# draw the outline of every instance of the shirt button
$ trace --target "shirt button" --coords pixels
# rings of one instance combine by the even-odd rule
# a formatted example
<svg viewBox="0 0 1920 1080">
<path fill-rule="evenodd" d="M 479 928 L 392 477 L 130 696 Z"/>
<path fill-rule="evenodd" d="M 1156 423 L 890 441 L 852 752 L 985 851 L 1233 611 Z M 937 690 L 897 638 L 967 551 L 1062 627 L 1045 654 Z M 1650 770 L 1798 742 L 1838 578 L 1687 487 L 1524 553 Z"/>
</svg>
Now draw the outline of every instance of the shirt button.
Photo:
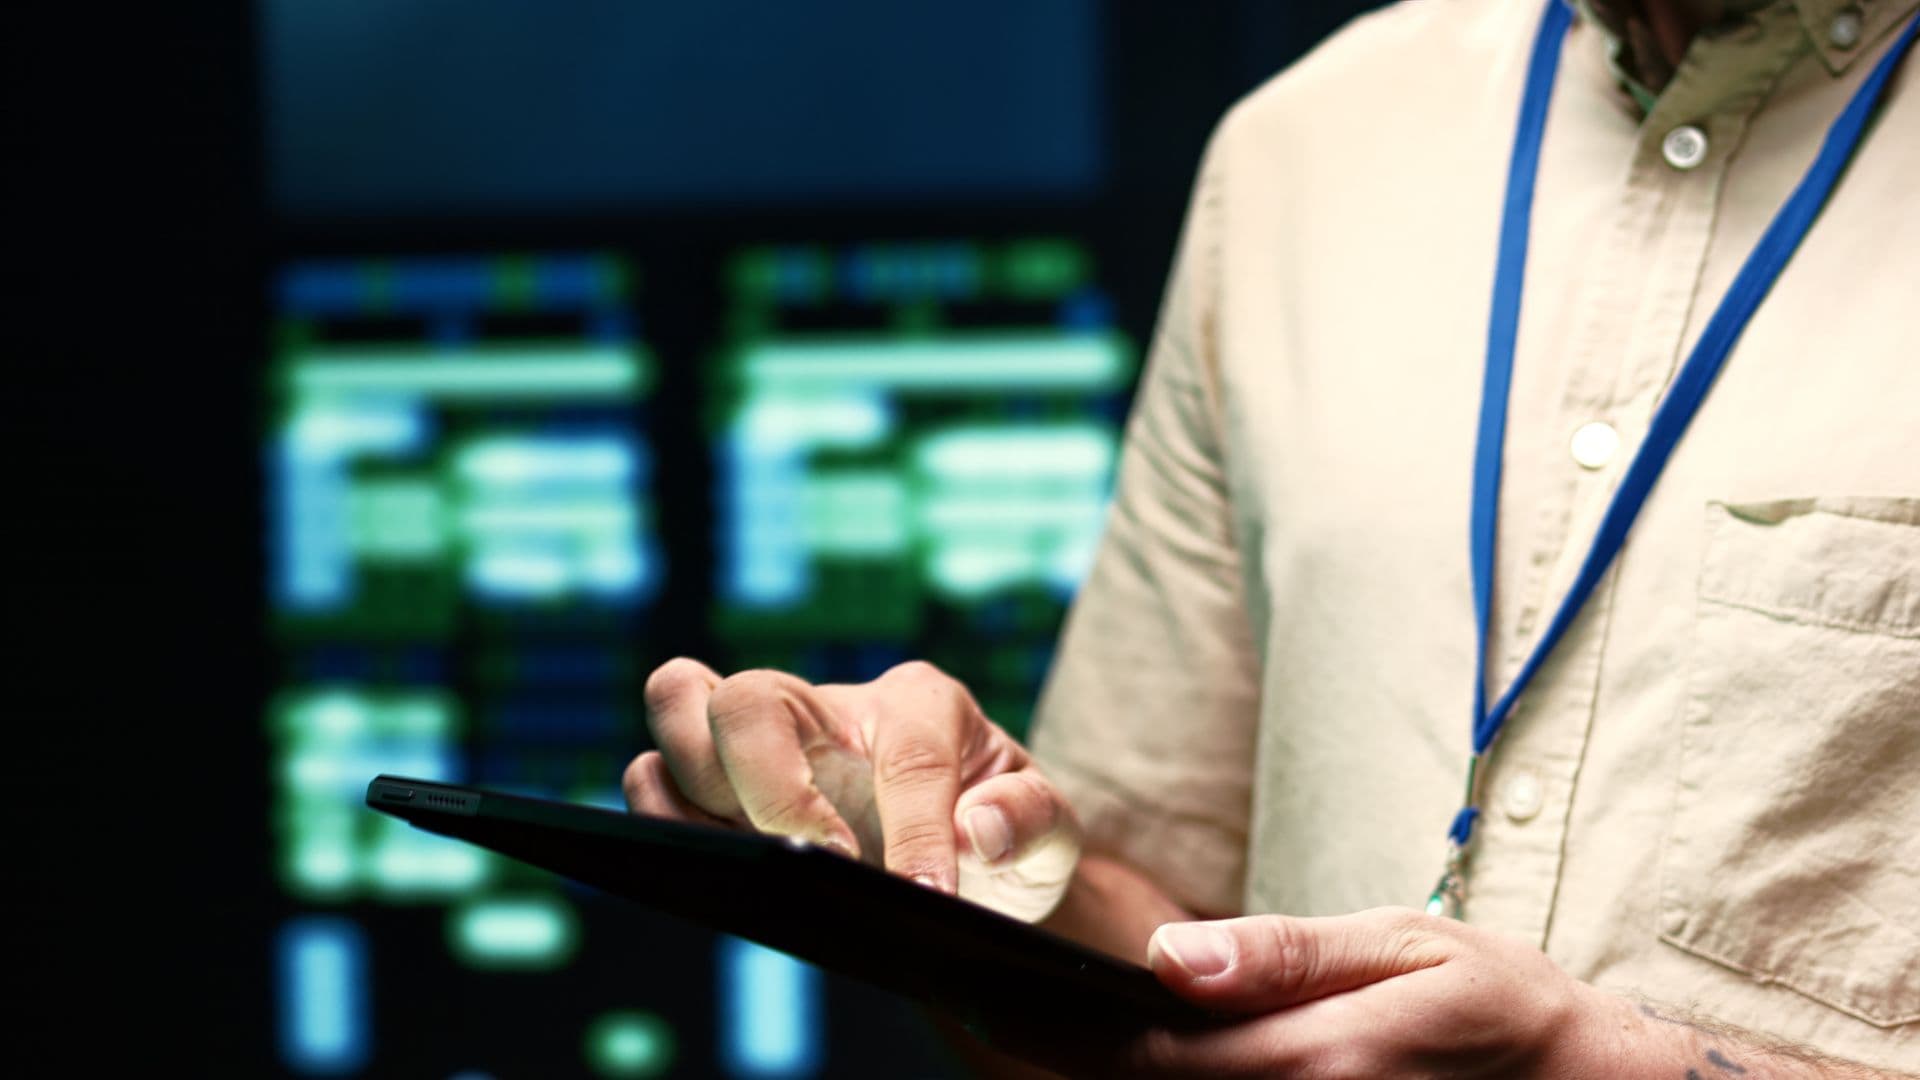
<svg viewBox="0 0 1920 1080">
<path fill-rule="evenodd" d="M 1843 50 L 1851 49 L 1860 41 L 1863 25 L 1863 21 L 1860 12 L 1850 8 L 1841 11 L 1832 20 L 1829 27 L 1829 42 L 1834 47 Z"/>
<path fill-rule="evenodd" d="M 1703 162 L 1708 152 L 1708 143 L 1705 133 L 1696 125 L 1683 125 L 1668 132 L 1662 143 L 1662 153 L 1667 163 L 1675 169 L 1684 171 L 1693 169 Z"/>
<path fill-rule="evenodd" d="M 1542 808 L 1544 795 L 1538 774 L 1529 769 L 1521 769 L 1510 776 L 1505 784 L 1502 799 L 1503 809 L 1508 818 L 1517 823 L 1523 823 L 1535 817 Z"/>
<path fill-rule="evenodd" d="M 1570 441 L 1569 448 L 1574 461 L 1584 468 L 1594 470 L 1604 467 L 1611 461 L 1620 444 L 1620 437 L 1615 428 L 1606 422 L 1595 421 L 1583 425 L 1574 432 Z"/>
</svg>

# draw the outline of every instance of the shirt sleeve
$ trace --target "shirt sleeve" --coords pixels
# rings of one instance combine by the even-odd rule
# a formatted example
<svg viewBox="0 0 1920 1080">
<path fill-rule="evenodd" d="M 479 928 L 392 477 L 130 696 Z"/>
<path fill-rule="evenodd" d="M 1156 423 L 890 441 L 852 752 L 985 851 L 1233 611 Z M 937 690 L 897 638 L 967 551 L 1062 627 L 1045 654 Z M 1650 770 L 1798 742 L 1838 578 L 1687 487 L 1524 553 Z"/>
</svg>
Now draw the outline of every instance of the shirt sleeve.
<svg viewBox="0 0 1920 1080">
<path fill-rule="evenodd" d="M 1223 450 L 1223 417 L 1215 351 L 1214 311 L 1219 229 L 1218 136 L 1202 165 L 1122 452 L 1115 496 L 1095 562 L 1068 615 L 1063 637 L 1036 711 L 1031 745 L 1043 770 L 1067 796 L 1087 829 L 1088 849 L 1117 857 L 1147 873 L 1176 900 L 1202 913 L 1238 912 L 1247 862 L 1248 826 L 1259 683 Z"/>
</svg>

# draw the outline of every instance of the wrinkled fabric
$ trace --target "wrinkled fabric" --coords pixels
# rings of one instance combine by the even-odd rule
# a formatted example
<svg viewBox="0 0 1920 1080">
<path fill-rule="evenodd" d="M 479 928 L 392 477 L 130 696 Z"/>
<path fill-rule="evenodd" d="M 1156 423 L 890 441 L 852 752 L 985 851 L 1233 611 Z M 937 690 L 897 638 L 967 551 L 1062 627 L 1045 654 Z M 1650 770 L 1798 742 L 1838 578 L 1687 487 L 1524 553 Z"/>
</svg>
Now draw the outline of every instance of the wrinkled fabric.
<svg viewBox="0 0 1920 1080">
<path fill-rule="evenodd" d="M 1538 0 L 1426 0 L 1366 16 L 1231 110 L 1206 152 L 1129 432 L 1106 539 L 1068 625 L 1035 721 L 1035 752 L 1086 821 L 1092 847 L 1131 860 L 1197 912 L 1322 914 L 1425 901 L 1466 779 L 1474 659 L 1467 548 L 1471 466 L 1500 203 Z M 1536 944 L 1576 977 L 1869 1062 L 1920 1068 L 1920 208 L 1920 64 L 1910 60 L 1821 217 L 1751 322 L 1643 511 L 1621 557 L 1532 685 L 1480 773 L 1483 816 L 1469 869 L 1464 918 Z M 1569 582 L 1663 389 L 1840 110 L 1917 3 L 1864 0 L 1862 40 L 1839 50 L 1826 37 L 1827 0 L 1760 8 L 1742 31 L 1698 38 L 1645 118 L 1607 66 L 1605 35 L 1584 21 L 1569 33 L 1543 151 L 1506 444 L 1489 668 L 1496 693 L 1513 676 Z M 1619 432 L 1620 449 L 1593 469 L 1574 460 L 1572 433 L 1598 421 Z M 1690 171 L 1667 164 L 1660 143 L 1681 124 L 1705 132 L 1706 158 Z"/>
</svg>

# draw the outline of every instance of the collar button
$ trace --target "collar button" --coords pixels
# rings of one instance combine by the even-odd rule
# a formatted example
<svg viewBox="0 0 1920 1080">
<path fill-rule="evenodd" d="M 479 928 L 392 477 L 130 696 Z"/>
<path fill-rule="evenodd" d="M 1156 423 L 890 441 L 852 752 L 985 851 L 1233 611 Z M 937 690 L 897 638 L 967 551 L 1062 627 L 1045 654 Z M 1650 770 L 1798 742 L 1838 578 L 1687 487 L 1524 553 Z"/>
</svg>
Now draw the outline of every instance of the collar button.
<svg viewBox="0 0 1920 1080">
<path fill-rule="evenodd" d="M 1861 39 L 1863 28 L 1863 19 L 1859 10 L 1850 7 L 1842 10 L 1832 19 L 1828 29 L 1828 40 L 1832 47 L 1843 50 L 1849 50 L 1858 44 Z"/>
</svg>

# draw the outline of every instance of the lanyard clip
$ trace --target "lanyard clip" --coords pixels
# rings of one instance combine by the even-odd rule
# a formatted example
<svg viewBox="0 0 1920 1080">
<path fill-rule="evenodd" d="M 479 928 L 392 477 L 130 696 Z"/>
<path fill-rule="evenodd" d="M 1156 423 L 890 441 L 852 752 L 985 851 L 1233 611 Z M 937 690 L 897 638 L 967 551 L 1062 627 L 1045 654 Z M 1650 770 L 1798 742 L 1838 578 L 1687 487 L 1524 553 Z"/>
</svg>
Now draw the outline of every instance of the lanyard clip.
<svg viewBox="0 0 1920 1080">
<path fill-rule="evenodd" d="M 1425 909 L 1428 915 L 1459 919 L 1463 910 L 1465 882 L 1464 865 L 1464 848 L 1456 842 L 1449 841 L 1447 858 L 1443 871 L 1427 901 Z"/>
</svg>

